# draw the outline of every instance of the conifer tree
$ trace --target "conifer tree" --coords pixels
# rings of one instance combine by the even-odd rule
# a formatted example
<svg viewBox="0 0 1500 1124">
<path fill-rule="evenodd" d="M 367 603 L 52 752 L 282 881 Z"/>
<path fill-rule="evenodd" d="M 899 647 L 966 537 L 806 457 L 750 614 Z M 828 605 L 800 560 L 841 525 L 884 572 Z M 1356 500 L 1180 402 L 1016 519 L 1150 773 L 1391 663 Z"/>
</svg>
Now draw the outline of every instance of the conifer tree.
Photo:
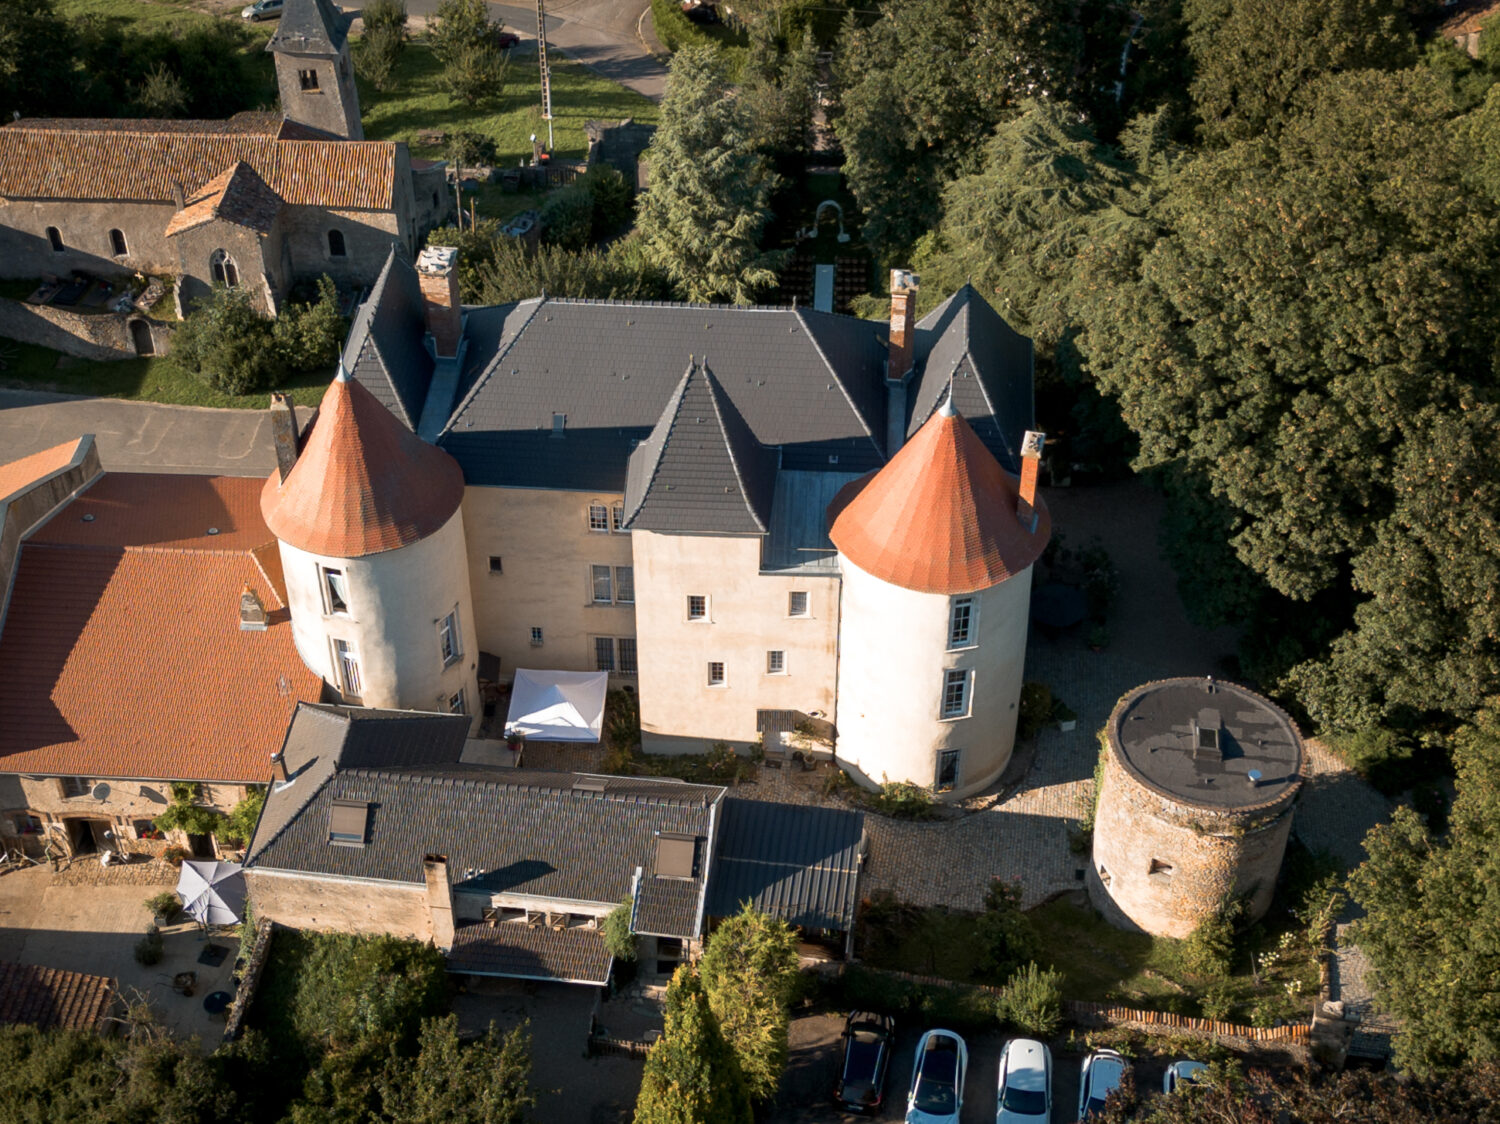
<svg viewBox="0 0 1500 1124">
<path fill-rule="evenodd" d="M 634 1115 L 634 1124 L 749 1124 L 751 1117 L 749 1097 L 736 1058 L 722 1036 L 699 978 L 689 965 L 679 967 L 667 990 L 665 1000 L 665 1031 L 648 1055 Z"/>
<path fill-rule="evenodd" d="M 797 973 L 796 937 L 787 924 L 756 911 L 746 902 L 740 913 L 718 925 L 707 941 L 700 969 L 709 1005 L 738 1061 L 753 1099 L 763 1101 L 775 1096 L 788 1055 L 789 1004 Z"/>
</svg>

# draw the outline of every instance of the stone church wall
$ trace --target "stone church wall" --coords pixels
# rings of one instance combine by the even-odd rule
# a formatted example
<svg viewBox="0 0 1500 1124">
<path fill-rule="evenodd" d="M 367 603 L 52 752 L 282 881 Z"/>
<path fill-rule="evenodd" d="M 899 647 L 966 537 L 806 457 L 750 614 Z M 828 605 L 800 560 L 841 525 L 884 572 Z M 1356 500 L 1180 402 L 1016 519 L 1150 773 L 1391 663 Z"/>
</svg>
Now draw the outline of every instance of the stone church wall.
<svg viewBox="0 0 1500 1124">
<path fill-rule="evenodd" d="M 135 273 L 175 273 L 177 253 L 163 233 L 176 208 L 169 202 L 151 203 L 25 200 L 0 201 L 0 278 L 19 279 L 64 276 L 78 269 L 101 276 Z M 113 256 L 109 230 L 118 228 L 125 237 L 127 254 Z M 59 231 L 64 247 L 62 252 L 53 251 L 45 230 L 53 226 Z"/>
</svg>

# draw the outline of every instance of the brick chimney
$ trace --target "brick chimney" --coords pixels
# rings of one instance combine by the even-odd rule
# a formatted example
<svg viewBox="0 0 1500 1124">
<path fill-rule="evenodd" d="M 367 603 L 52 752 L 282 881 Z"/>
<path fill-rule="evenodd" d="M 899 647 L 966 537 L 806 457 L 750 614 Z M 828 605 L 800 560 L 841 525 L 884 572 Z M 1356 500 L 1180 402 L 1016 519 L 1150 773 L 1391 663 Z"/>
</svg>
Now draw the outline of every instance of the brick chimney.
<svg viewBox="0 0 1500 1124">
<path fill-rule="evenodd" d="M 1018 519 L 1027 530 L 1034 531 L 1039 520 L 1035 509 L 1040 461 L 1046 434 L 1035 431 L 1027 431 L 1024 436 L 1021 454 L 1021 471 L 1017 512 Z"/>
<path fill-rule="evenodd" d="M 433 340 L 436 356 L 442 358 L 452 358 L 456 356 L 462 332 L 462 309 L 459 297 L 458 280 L 456 268 L 457 249 L 449 247 L 428 247 L 420 252 L 417 262 L 417 270 L 424 303 L 427 329 Z"/>
<path fill-rule="evenodd" d="M 443 950 L 451 949 L 454 939 L 453 902 L 446 855 L 427 854 L 422 861 L 433 944 Z"/>
<path fill-rule="evenodd" d="M 284 482 L 298 459 L 300 438 L 293 399 L 288 395 L 272 393 L 270 406 L 273 435 L 280 481 Z"/>
<path fill-rule="evenodd" d="M 264 604 L 259 596 L 251 586 L 247 585 L 243 587 L 240 602 L 240 630 L 245 631 L 266 631 L 268 623 L 268 617 Z"/>
<path fill-rule="evenodd" d="M 887 381 L 903 381 L 912 368 L 913 356 L 916 297 L 920 278 L 909 270 L 893 269 L 890 274 L 891 308 L 889 327 L 889 349 L 887 375 Z"/>
</svg>

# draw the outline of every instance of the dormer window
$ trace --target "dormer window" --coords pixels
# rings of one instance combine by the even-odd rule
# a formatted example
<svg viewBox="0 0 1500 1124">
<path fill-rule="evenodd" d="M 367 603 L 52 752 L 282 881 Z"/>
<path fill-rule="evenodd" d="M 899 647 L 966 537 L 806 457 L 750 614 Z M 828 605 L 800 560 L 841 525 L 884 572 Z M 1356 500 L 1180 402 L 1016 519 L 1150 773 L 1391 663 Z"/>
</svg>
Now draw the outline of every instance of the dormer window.
<svg viewBox="0 0 1500 1124">
<path fill-rule="evenodd" d="M 676 833 L 662 832 L 657 835 L 657 849 L 654 874 L 658 879 L 689 880 L 696 878 L 699 872 L 698 851 L 698 840 L 696 836 Z"/>
<path fill-rule="evenodd" d="M 335 845 L 363 847 L 366 843 L 369 817 L 371 806 L 368 802 L 334 799 L 330 811 L 329 842 Z"/>
</svg>

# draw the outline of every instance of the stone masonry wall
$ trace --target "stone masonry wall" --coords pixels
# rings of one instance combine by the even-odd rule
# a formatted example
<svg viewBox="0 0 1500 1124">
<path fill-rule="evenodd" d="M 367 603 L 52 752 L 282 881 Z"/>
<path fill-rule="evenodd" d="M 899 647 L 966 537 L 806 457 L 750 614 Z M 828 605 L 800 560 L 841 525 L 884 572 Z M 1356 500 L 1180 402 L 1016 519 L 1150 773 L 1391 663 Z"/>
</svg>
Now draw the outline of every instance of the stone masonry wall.
<svg viewBox="0 0 1500 1124">
<path fill-rule="evenodd" d="M 4 496 L 0 496 L 0 625 L 3 621 L 22 536 L 74 492 L 97 477 L 102 471 L 96 446 L 90 436 L 86 441 L 74 464 L 15 496 L 6 504 Z"/>
<path fill-rule="evenodd" d="M 136 313 L 80 313 L 47 305 L 33 305 L 20 301 L 0 298 L 0 336 L 49 348 L 86 359 L 115 360 L 134 358 L 136 353 L 131 326 L 132 321 L 141 320 L 149 326 L 156 354 L 163 354 L 169 350 L 173 330 L 171 326 Z"/>
<path fill-rule="evenodd" d="M 1114 924 L 1178 938 L 1189 936 L 1204 916 L 1212 912 L 1227 896 L 1248 896 L 1252 915 L 1259 918 L 1269 906 L 1290 830 L 1296 786 L 1272 802 L 1249 808 L 1211 808 L 1182 804 L 1146 787 L 1126 771 L 1113 744 L 1107 759 L 1094 830 L 1093 855 L 1088 881 L 1092 901 Z"/>
<path fill-rule="evenodd" d="M 424 941 L 431 940 L 431 924 L 423 885 L 390 884 L 276 874 L 252 868 L 245 872 L 248 892 L 255 917 L 298 928 L 371 934 L 387 933 Z"/>
</svg>

